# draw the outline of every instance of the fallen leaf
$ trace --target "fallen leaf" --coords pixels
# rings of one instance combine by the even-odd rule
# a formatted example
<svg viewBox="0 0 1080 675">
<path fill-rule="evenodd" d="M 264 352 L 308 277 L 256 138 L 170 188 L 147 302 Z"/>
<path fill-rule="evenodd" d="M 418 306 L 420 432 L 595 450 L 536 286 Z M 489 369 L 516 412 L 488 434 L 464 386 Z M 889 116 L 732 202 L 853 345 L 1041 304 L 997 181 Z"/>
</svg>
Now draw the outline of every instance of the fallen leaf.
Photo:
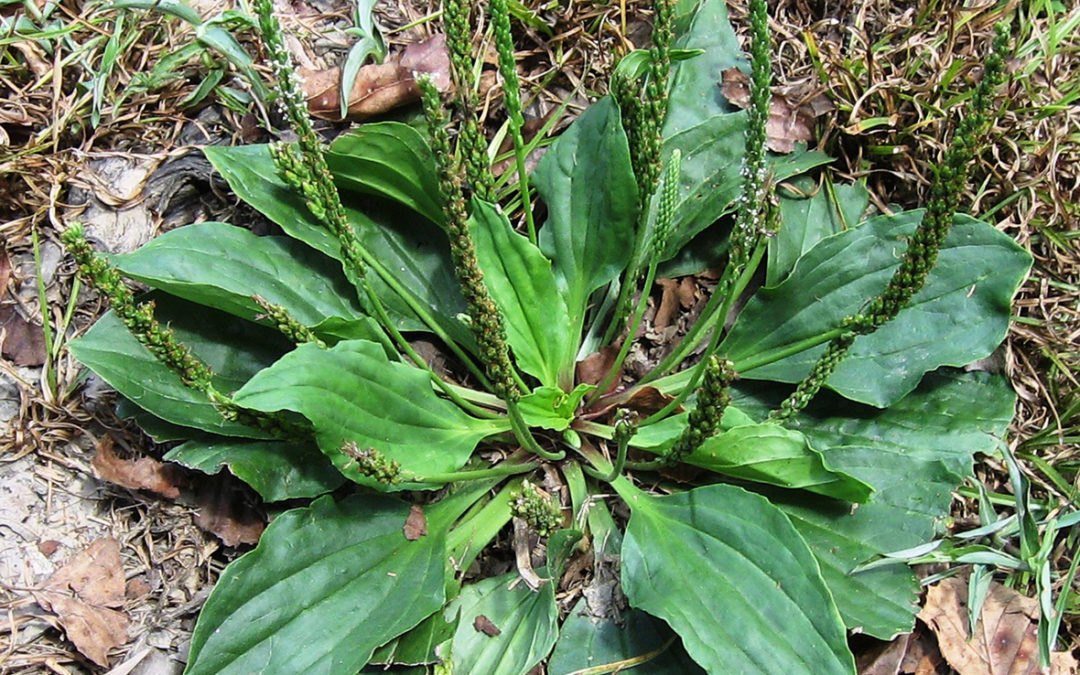
<svg viewBox="0 0 1080 675">
<path fill-rule="evenodd" d="M 940 649 L 948 663 L 961 675 L 1009 674 L 1020 675 L 1040 673 L 1037 640 L 1038 605 L 1036 600 L 1022 595 L 996 582 L 992 583 L 972 636 L 969 631 L 968 606 L 968 584 L 966 578 L 950 577 L 929 588 L 924 606 L 917 616 L 936 634 Z M 1055 652 L 1052 656 L 1050 673 L 1056 675 L 1076 672 L 1077 662 L 1069 652 Z"/>
<path fill-rule="evenodd" d="M 6 296 L 8 283 L 10 279 L 11 271 L 10 259 L 6 250 L 0 248 L 0 301 Z M 4 121 L 1 116 L 0 121 Z"/>
<path fill-rule="evenodd" d="M 227 546 L 234 547 L 243 544 L 256 544 L 265 528 L 265 523 L 261 515 L 252 508 L 243 494 L 240 482 L 227 472 L 222 472 L 208 477 L 198 483 L 194 499 L 198 511 L 194 521 L 196 525 L 218 537 Z"/>
<path fill-rule="evenodd" d="M 0 305 L 0 335 L 3 341 L 0 350 L 3 356 L 19 366 L 40 366 L 46 361 L 47 353 L 42 328 L 22 317 L 15 305 Z"/>
<path fill-rule="evenodd" d="M 148 582 L 141 578 L 134 578 L 127 582 L 125 586 L 125 596 L 129 598 L 139 598 L 151 592 L 152 588 Z"/>
<path fill-rule="evenodd" d="M 490 637 L 494 637 L 501 634 L 501 630 L 489 619 L 485 616 L 481 614 L 476 617 L 473 623 L 474 629 Z"/>
<path fill-rule="evenodd" d="M 913 632 L 900 635 L 892 641 L 857 655 L 856 662 L 856 672 L 860 675 L 948 675 L 952 672 L 942 656 L 933 637 L 920 622 Z"/>
<path fill-rule="evenodd" d="M 679 283 L 674 280 L 670 279 L 660 279 L 656 281 L 662 290 L 661 300 L 653 319 L 653 327 L 658 331 L 662 330 L 670 326 L 673 319 L 680 304 L 677 291 Z"/>
<path fill-rule="evenodd" d="M 53 540 L 43 540 L 38 543 L 37 547 L 40 553 L 47 558 L 50 558 L 60 546 L 60 542 Z"/>
<path fill-rule="evenodd" d="M 576 377 L 578 383 L 598 385 L 603 381 L 611 369 L 618 354 L 618 349 L 611 346 L 605 346 L 598 351 L 588 355 L 581 361 L 576 364 Z M 615 377 L 604 393 L 611 393 L 620 383 L 621 377 Z"/>
<path fill-rule="evenodd" d="M 93 542 L 85 549 L 77 554 L 49 578 L 42 589 L 33 593 L 35 599 L 42 608 L 55 614 L 70 640 L 82 654 L 101 667 L 108 667 L 107 653 L 110 649 L 125 643 L 128 639 L 129 618 L 115 608 L 123 606 L 125 590 L 125 578 L 121 560 L 119 543 L 113 538 L 102 538 Z"/>
<path fill-rule="evenodd" d="M 785 154 L 794 152 L 796 142 L 810 142 L 813 138 L 812 126 L 814 119 L 834 109 L 824 95 L 811 95 L 802 87 L 773 88 L 769 108 L 769 118 L 766 123 L 766 145 L 772 151 Z M 745 109 L 750 106 L 750 85 L 748 76 L 737 68 L 730 68 L 722 72 L 721 92 L 725 98 L 735 106 Z"/>
<path fill-rule="evenodd" d="M 98 476 L 104 480 L 133 490 L 148 490 L 170 499 L 175 499 L 181 495 L 180 487 L 183 483 L 183 470 L 176 465 L 163 463 L 150 457 L 141 457 L 137 459 L 122 459 L 114 453 L 112 439 L 106 436 L 99 443 L 91 463 Z"/>
<path fill-rule="evenodd" d="M 622 407 L 627 408 L 636 413 L 643 419 L 661 410 L 675 398 L 664 393 L 652 386 L 642 386 L 636 390 Z M 677 414 L 683 410 L 680 405 L 673 412 Z"/>
<path fill-rule="evenodd" d="M 449 91 L 451 87 L 450 64 L 444 35 L 439 34 L 419 43 L 410 44 L 403 50 L 393 55 L 381 64 L 370 64 L 360 68 L 350 90 L 346 118 L 355 122 L 419 100 L 420 94 L 415 79 L 417 73 L 428 74 L 439 91 Z M 332 121 L 341 121 L 340 109 L 341 77 L 340 68 L 336 67 L 319 71 L 299 68 L 310 113 L 316 117 Z"/>
<path fill-rule="evenodd" d="M 411 505 L 410 511 L 403 529 L 405 538 L 410 541 L 414 541 L 427 534 L 426 520 L 422 508 L 418 505 Z"/>
</svg>

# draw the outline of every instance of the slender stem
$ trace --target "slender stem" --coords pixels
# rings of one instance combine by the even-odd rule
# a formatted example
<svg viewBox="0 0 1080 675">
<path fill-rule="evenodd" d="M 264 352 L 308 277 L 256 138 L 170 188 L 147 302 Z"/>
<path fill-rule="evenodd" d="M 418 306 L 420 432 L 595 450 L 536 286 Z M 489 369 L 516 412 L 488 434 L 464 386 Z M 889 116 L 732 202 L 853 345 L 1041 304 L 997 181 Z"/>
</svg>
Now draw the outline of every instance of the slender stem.
<svg viewBox="0 0 1080 675">
<path fill-rule="evenodd" d="M 532 207 L 532 203 L 527 172 L 525 162 L 524 142 L 520 127 L 512 119 L 511 130 L 514 148 L 516 168 L 518 175 L 518 183 L 521 196 L 522 206 L 524 210 L 529 241 L 535 246 L 538 242 Z"/>
<path fill-rule="evenodd" d="M 449 398 L 461 408 L 477 416 L 490 419 L 499 418 L 499 414 L 473 404 L 462 397 L 448 383 L 444 381 L 416 351 L 393 324 L 384 307 L 365 276 L 361 282 L 366 293 L 374 308 L 381 324 L 397 345 L 413 362 L 415 366 L 425 371 L 433 383 Z"/>
<path fill-rule="evenodd" d="M 57 377 L 55 369 L 54 352 L 54 347 L 50 315 L 47 300 L 47 293 L 42 273 L 42 261 L 41 257 L 38 230 L 36 226 L 31 228 L 33 253 L 40 311 L 42 318 L 42 328 L 47 357 L 44 364 L 46 379 L 49 389 L 50 400 L 55 400 L 57 395 Z M 0 294 L 4 289 L 0 288 Z"/>
<path fill-rule="evenodd" d="M 410 482 L 441 484 L 485 479 L 527 473 L 537 468 L 539 464 L 535 462 L 520 464 L 504 462 L 488 469 L 467 470 L 455 472 L 408 476 L 404 479 Z"/>
<path fill-rule="evenodd" d="M 549 452 L 540 447 L 533 436 L 517 405 L 517 401 L 507 401 L 507 408 L 512 430 L 516 438 L 527 451 L 549 461 L 558 461 L 564 459 L 566 455 L 565 450 L 554 453 Z"/>
<path fill-rule="evenodd" d="M 491 388 L 490 382 L 482 370 L 475 363 L 472 359 L 446 332 L 436 321 L 429 311 L 418 302 L 402 285 L 367 249 L 363 247 L 361 254 L 366 265 L 373 269 L 387 285 L 404 300 L 409 307 L 433 333 L 437 337 L 448 347 L 476 379 L 486 388 Z"/>
<path fill-rule="evenodd" d="M 804 339 L 783 348 L 773 350 L 752 356 L 743 361 L 736 363 L 737 372 L 744 373 L 784 359 L 828 342 L 844 334 L 846 330 L 842 328 L 835 328 L 827 332 Z"/>
<path fill-rule="evenodd" d="M 648 268 L 645 282 L 642 287 L 638 302 L 632 315 L 627 334 L 611 367 L 600 384 L 588 400 L 586 407 L 595 402 L 610 386 L 619 372 L 635 340 L 636 334 L 642 320 L 646 303 L 654 282 L 657 267 L 656 263 L 651 263 Z"/>
</svg>

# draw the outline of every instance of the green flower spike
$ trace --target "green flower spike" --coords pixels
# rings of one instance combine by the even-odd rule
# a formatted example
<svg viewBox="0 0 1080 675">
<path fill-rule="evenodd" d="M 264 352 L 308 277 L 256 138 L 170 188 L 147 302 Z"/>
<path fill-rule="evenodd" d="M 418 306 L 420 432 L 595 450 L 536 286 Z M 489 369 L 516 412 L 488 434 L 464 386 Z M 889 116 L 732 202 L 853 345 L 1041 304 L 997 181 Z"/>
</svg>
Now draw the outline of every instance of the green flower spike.
<svg viewBox="0 0 1080 675">
<path fill-rule="evenodd" d="M 251 299 L 264 310 L 264 314 L 256 317 L 256 320 L 264 319 L 269 320 L 272 325 L 288 339 L 295 344 L 300 344 L 311 342 L 315 343 L 322 347 L 326 346 L 309 328 L 290 315 L 284 307 L 271 303 L 260 295 L 255 295 Z"/>
<path fill-rule="evenodd" d="M 418 81 L 437 167 L 452 261 L 464 295 L 472 328 L 478 344 L 481 359 L 485 366 L 495 393 L 506 401 L 515 401 L 521 393 L 515 381 L 502 318 L 483 281 L 483 274 L 478 265 L 474 244 L 469 233 L 468 216 L 458 167 L 450 148 L 446 117 L 442 108 L 439 94 L 429 77 L 421 77 Z"/>
<path fill-rule="evenodd" d="M 170 329 L 161 325 L 154 317 L 154 302 L 136 303 L 131 289 L 126 285 L 121 276 L 105 259 L 94 251 L 87 241 L 81 224 L 73 224 L 60 234 L 60 239 L 77 263 L 78 273 L 84 281 L 95 287 L 107 297 L 114 312 L 138 341 L 142 344 L 163 364 L 175 373 L 187 387 L 212 395 L 216 394 L 211 383 L 212 375 L 210 368 L 195 356 L 185 345 L 181 344 Z"/>
<path fill-rule="evenodd" d="M 662 464 L 671 465 L 678 463 L 698 449 L 719 427 L 725 410 L 732 400 L 727 388 L 737 378 L 733 365 L 729 360 L 713 355 L 709 359 L 701 386 L 697 390 L 697 404 L 694 410 L 689 414 L 688 425 L 669 452 L 661 460 Z"/>
<path fill-rule="evenodd" d="M 461 118 L 459 142 L 466 178 L 474 194 L 485 201 L 494 201 L 494 178 L 491 173 L 486 148 L 487 142 L 476 117 L 478 106 L 473 67 L 471 38 L 470 3 L 463 0 L 446 0 L 443 14 L 445 31 L 453 76 L 457 91 L 456 101 Z"/>
<path fill-rule="evenodd" d="M 563 527 L 563 517 L 560 505 L 554 497 L 546 494 L 530 481 L 524 480 L 521 490 L 511 492 L 511 499 L 510 508 L 513 515 L 522 519 L 541 537 L 546 537 Z"/>
<path fill-rule="evenodd" d="M 870 334 L 893 319 L 925 285 L 927 277 L 936 264 L 939 251 L 951 228 L 968 175 L 969 167 L 975 159 L 990 121 L 989 111 L 993 95 L 1003 82 L 1009 35 L 1005 24 L 998 24 L 991 51 L 987 58 L 983 77 L 977 86 L 968 108 L 962 116 L 952 143 L 947 150 L 944 162 L 931 187 L 928 209 L 908 244 L 900 264 L 884 291 L 872 301 L 863 313 L 845 318 L 843 324 L 844 332 L 832 341 L 807 376 L 790 396 L 769 416 L 770 420 L 781 421 L 790 418 L 805 408 L 846 355 L 856 336 Z"/>
<path fill-rule="evenodd" d="M 389 459 L 379 451 L 373 448 L 361 449 L 355 442 L 346 442 L 340 451 L 351 459 L 347 466 L 356 468 L 363 474 L 384 485 L 392 485 L 401 481 L 401 468 L 397 461 Z"/>
</svg>

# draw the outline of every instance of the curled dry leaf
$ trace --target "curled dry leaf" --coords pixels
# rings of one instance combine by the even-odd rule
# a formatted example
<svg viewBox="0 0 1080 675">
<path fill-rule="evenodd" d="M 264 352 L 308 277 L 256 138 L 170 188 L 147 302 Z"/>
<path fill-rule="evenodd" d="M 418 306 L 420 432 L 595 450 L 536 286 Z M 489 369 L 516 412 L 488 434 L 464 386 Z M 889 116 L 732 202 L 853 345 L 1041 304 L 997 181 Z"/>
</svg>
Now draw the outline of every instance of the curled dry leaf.
<svg viewBox="0 0 1080 675">
<path fill-rule="evenodd" d="M 410 511 L 403 529 L 405 538 L 410 541 L 414 541 L 427 534 L 426 520 L 422 508 L 418 505 L 411 505 Z"/>
<path fill-rule="evenodd" d="M 0 334 L 2 341 L 0 352 L 4 358 L 10 359 L 15 365 L 22 366 L 35 367 L 43 364 L 47 357 L 47 352 L 42 327 L 24 318 L 18 311 L 14 304 L 0 305 Z"/>
<path fill-rule="evenodd" d="M 256 544 L 265 528 L 265 523 L 261 515 L 248 503 L 237 479 L 226 471 L 212 476 L 207 476 L 196 485 L 194 499 L 197 511 L 194 521 L 197 526 L 219 538 L 227 546 L 234 547 L 244 544 Z"/>
<path fill-rule="evenodd" d="M 693 278 L 685 277 L 680 280 L 666 279 L 660 279 L 656 282 L 662 288 L 662 295 L 660 305 L 655 314 L 653 324 L 655 330 L 660 331 L 671 325 L 673 320 L 677 315 L 678 308 L 687 309 L 693 307 L 696 299 L 697 286 Z"/>
<path fill-rule="evenodd" d="M 951 577 L 929 588 L 925 604 L 918 616 L 936 634 L 941 652 L 950 665 L 961 675 L 1009 674 L 1020 675 L 1040 673 L 1037 639 L 1038 605 L 1036 600 L 1022 595 L 996 582 L 992 583 L 972 636 L 969 631 L 968 608 L 968 584 L 965 578 Z M 1051 675 L 1076 674 L 1077 662 L 1067 651 L 1052 654 Z"/>
<path fill-rule="evenodd" d="M 494 637 L 501 634 L 501 630 L 488 618 L 484 615 L 481 614 L 476 617 L 473 623 L 474 629 L 490 637 Z"/>
<path fill-rule="evenodd" d="M 6 250 L 0 248 L 0 300 L 3 300 L 6 295 L 7 287 L 11 274 L 11 267 L 9 255 Z M 2 116 L 0 116 L 0 122 L 4 122 Z"/>
<path fill-rule="evenodd" d="M 812 126 L 815 118 L 833 110 L 832 105 L 824 95 L 813 95 L 809 92 L 801 91 L 802 87 L 789 87 L 785 88 L 773 88 L 770 104 L 770 112 L 766 127 L 766 142 L 769 149 L 775 152 L 784 154 L 793 152 L 797 142 L 810 142 L 813 138 Z M 748 108 L 750 101 L 750 85 L 748 76 L 737 68 L 730 68 L 722 72 L 721 92 L 728 101 L 740 108 Z"/>
<path fill-rule="evenodd" d="M 182 469 L 176 465 L 166 464 L 149 457 L 141 457 L 137 459 L 124 459 L 117 456 L 114 450 L 114 443 L 111 438 L 105 437 L 98 444 L 97 451 L 92 460 L 92 466 L 99 477 L 109 482 L 134 490 L 148 490 L 170 499 L 175 499 L 180 496 L 183 479 Z"/>
<path fill-rule="evenodd" d="M 70 640 L 82 654 L 101 667 L 108 667 L 108 650 L 127 642 L 129 618 L 116 608 L 122 607 L 125 596 L 125 577 L 120 556 L 119 542 L 111 538 L 102 538 L 95 541 L 76 555 L 50 577 L 41 590 L 34 592 L 35 599 L 42 608 L 55 614 Z"/>
<path fill-rule="evenodd" d="M 164 463 L 152 458 L 122 459 L 115 453 L 113 440 L 105 436 L 99 444 L 92 462 L 95 472 L 102 479 L 129 489 L 150 491 L 163 497 L 192 505 L 198 510 L 194 520 L 197 526 L 221 539 L 228 546 L 256 543 L 265 527 L 262 516 L 254 511 L 237 491 L 238 480 L 226 472 L 212 476 L 193 473 L 175 464 Z M 199 476 L 197 481 L 191 480 L 192 476 Z"/>
<path fill-rule="evenodd" d="M 588 355 L 581 361 L 576 364 L 576 372 L 577 382 L 586 384 L 599 385 L 604 379 L 613 366 L 619 350 L 611 346 L 604 346 L 598 351 Z M 621 383 L 621 372 L 618 377 L 613 378 L 605 394 L 610 393 Z"/>
<path fill-rule="evenodd" d="M 393 55 L 382 64 L 370 64 L 359 69 L 348 98 L 347 119 L 358 121 L 419 100 L 420 93 L 413 74 L 428 73 L 439 91 L 450 91 L 451 85 L 449 56 L 445 44 L 445 36 L 440 34 L 421 42 L 409 45 L 403 50 Z M 341 70 L 336 67 L 322 71 L 300 70 L 310 113 L 316 117 L 332 121 L 340 121 Z"/>
</svg>

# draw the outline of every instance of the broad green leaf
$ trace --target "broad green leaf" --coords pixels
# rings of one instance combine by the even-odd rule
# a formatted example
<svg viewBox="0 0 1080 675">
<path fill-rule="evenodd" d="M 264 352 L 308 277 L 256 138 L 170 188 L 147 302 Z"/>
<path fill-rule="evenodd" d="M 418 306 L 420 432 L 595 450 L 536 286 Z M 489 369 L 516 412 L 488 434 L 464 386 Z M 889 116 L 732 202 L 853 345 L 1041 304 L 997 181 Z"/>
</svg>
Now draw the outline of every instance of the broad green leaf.
<svg viewBox="0 0 1080 675">
<path fill-rule="evenodd" d="M 164 459 L 213 475 L 227 465 L 232 474 L 252 487 L 267 502 L 313 497 L 332 491 L 344 483 L 345 479 L 330 463 L 312 442 L 298 441 L 249 441 L 220 437 L 211 437 L 188 441 L 168 452 Z"/>
<path fill-rule="evenodd" d="M 154 239 L 133 253 L 112 256 L 111 260 L 125 275 L 188 300 L 213 307 L 250 320 L 262 313 L 262 308 L 251 299 L 257 293 L 272 303 L 283 306 L 295 318 L 306 326 L 315 326 L 328 317 L 354 318 L 363 315 L 355 291 L 342 274 L 340 264 L 293 240 L 283 237 L 260 237 L 243 228 L 216 222 L 206 222 L 176 229 Z"/>
<path fill-rule="evenodd" d="M 267 145 L 252 144 L 232 147 L 210 146 L 204 148 L 205 155 L 237 195 L 283 229 L 290 236 L 303 242 L 330 257 L 341 261 L 340 244 L 327 228 L 315 220 L 305 205 L 304 199 L 279 177 Z"/>
<path fill-rule="evenodd" d="M 593 672 L 620 672 L 633 668 L 630 672 L 655 673 L 696 675 L 704 672 L 686 653 L 676 635 L 664 622 L 642 611 L 625 607 L 602 607 L 595 613 L 585 598 L 581 598 L 570 612 L 560 629 L 559 637 L 547 665 L 549 674 L 566 675 L 582 671 Z M 586 671 L 590 668 L 607 670 Z"/>
<path fill-rule="evenodd" d="M 396 346 L 376 320 L 368 316 L 348 319 L 332 316 L 311 327 L 312 331 L 322 340 L 332 345 L 344 340 L 364 339 L 382 344 L 390 360 L 401 360 Z"/>
<path fill-rule="evenodd" d="M 905 564 L 849 575 L 853 568 L 880 554 L 919 545 L 933 538 L 950 508 L 952 490 L 971 473 L 973 453 L 994 451 L 1012 418 L 1015 397 L 1002 377 L 983 373 L 958 373 L 939 371 L 927 375 L 917 390 L 886 410 L 877 410 L 828 395 L 795 420 L 797 426 L 836 468 L 855 476 L 875 487 L 869 501 L 854 509 L 790 495 L 774 495 L 773 500 L 785 511 L 813 549 L 848 627 L 885 640 L 911 629 L 917 601 L 918 583 Z M 754 400 L 740 397 L 739 404 L 750 406 Z"/>
<path fill-rule="evenodd" d="M 414 628 L 388 643 L 379 647 L 372 656 L 371 663 L 375 664 L 417 666 L 417 665 L 438 663 L 440 660 L 436 652 L 437 647 L 452 638 L 457 627 L 456 622 L 448 622 L 441 611 L 436 611 Z"/>
<path fill-rule="evenodd" d="M 689 654 L 708 672 L 854 674 L 854 661 L 848 649 L 843 623 L 811 551 L 786 516 L 765 498 L 731 485 L 712 485 L 665 497 L 652 497 L 624 483 L 619 489 L 632 510 L 622 550 L 622 587 L 631 605 L 665 620 L 680 635 Z"/>
<path fill-rule="evenodd" d="M 425 138 L 414 127 L 398 122 L 380 122 L 366 124 L 335 139 L 327 156 L 327 162 L 341 188 L 383 196 L 408 207 L 433 223 L 442 225 L 445 221 L 442 209 L 437 175 L 434 170 L 434 158 Z"/>
<path fill-rule="evenodd" d="M 537 427 L 559 431 L 567 429 L 573 420 L 583 398 L 596 389 L 596 386 L 581 383 L 568 394 L 554 386 L 541 386 L 519 399 L 518 405 L 523 416 L 530 427 Z"/>
<path fill-rule="evenodd" d="M 713 436 L 686 459 L 687 463 L 733 477 L 788 488 L 802 489 L 847 502 L 865 503 L 872 490 L 868 485 L 848 474 L 831 467 L 822 454 L 813 448 L 802 433 L 772 424 L 762 424 L 750 426 L 741 426 Z"/>
<path fill-rule="evenodd" d="M 925 287 L 895 319 L 872 334 L 857 338 L 847 357 L 827 382 L 828 387 L 855 401 L 886 408 L 914 389 L 924 373 L 944 365 L 961 366 L 989 355 L 1003 340 L 1009 324 L 1011 298 L 1031 266 L 1031 257 L 1008 236 L 969 216 L 958 215 Z M 762 289 L 749 302 L 720 348 L 737 366 L 765 354 L 773 353 L 832 330 L 847 316 L 855 314 L 886 287 L 923 212 L 915 211 L 874 218 L 853 229 L 822 240 L 800 259 L 789 277 L 776 287 Z M 795 383 L 807 374 L 826 346 L 821 345 L 765 366 L 739 370 L 741 377 Z"/>
<path fill-rule="evenodd" d="M 835 185 L 835 200 L 824 185 L 805 177 L 795 181 L 795 186 L 804 191 L 805 196 L 795 197 L 784 190 L 780 190 L 780 231 L 769 241 L 766 286 L 775 286 L 789 274 L 799 257 L 806 253 L 820 240 L 854 226 L 861 221 L 869 203 L 869 192 L 860 184 Z"/>
<path fill-rule="evenodd" d="M 741 166 L 745 148 L 746 114 L 741 112 L 708 117 L 664 139 L 662 153 L 665 160 L 678 148 L 682 157 L 669 254 L 674 255 L 693 238 L 725 215 L 732 212 L 742 188 Z M 786 155 L 769 155 L 770 169 L 775 180 L 783 180 L 833 160 L 823 153 L 802 151 Z M 648 218 L 649 228 L 654 227 L 657 216 L 658 200 L 652 199 Z"/>
<path fill-rule="evenodd" d="M 849 502 L 865 503 L 872 489 L 867 484 L 831 466 L 801 432 L 766 423 L 758 424 L 735 407 L 729 406 L 725 411 L 720 431 L 706 440 L 699 448 L 685 459 L 686 463 L 732 477 L 786 488 L 801 489 Z M 633 447 L 659 454 L 667 451 L 686 428 L 688 414 L 674 415 L 640 430 L 630 441 Z"/>
<path fill-rule="evenodd" d="M 360 201 L 343 194 L 343 200 L 349 220 L 363 244 L 408 294 L 412 295 L 456 341 L 467 346 L 473 344 L 471 331 L 456 318 L 465 308 L 449 257 L 446 236 L 438 227 L 422 219 L 402 220 L 376 208 L 373 198 L 363 196 L 364 212 L 357 207 Z M 277 174 L 272 158 L 266 145 L 204 148 L 207 157 L 239 196 L 281 227 L 287 234 L 336 259 L 341 260 L 340 244 L 322 224 L 314 219 L 301 198 Z M 401 330 L 425 330 L 424 324 L 401 298 L 373 271 L 369 270 L 367 277 Z"/>
<path fill-rule="evenodd" d="M 234 397 L 243 406 L 262 411 L 290 410 L 301 414 L 313 424 L 320 448 L 343 474 L 355 481 L 367 484 L 372 482 L 358 471 L 352 458 L 340 450 L 345 442 L 355 442 L 361 449 L 372 447 L 401 464 L 402 469 L 420 475 L 455 471 L 466 463 L 477 443 L 486 436 L 506 429 L 498 423 L 472 418 L 434 392 L 428 375 L 416 368 L 389 360 L 380 345 L 364 340 L 342 341 L 330 349 L 321 349 L 313 344 L 302 345 L 250 380 Z"/>
<path fill-rule="evenodd" d="M 610 97 L 604 97 L 590 107 L 551 145 L 531 176 L 548 209 L 548 218 L 540 233 L 540 247 L 553 262 L 555 275 L 569 310 L 572 332 L 580 329 L 589 295 L 595 290 L 617 278 L 629 261 L 632 252 L 637 215 L 637 186 L 631 168 L 628 143 L 617 106 Z"/>
<path fill-rule="evenodd" d="M 447 607 L 446 616 L 458 618 L 458 625 L 453 639 L 451 655 L 454 673 L 497 673 L 501 675 L 524 675 L 549 653 L 558 635 L 557 621 L 558 615 L 552 583 L 546 583 L 536 592 L 523 583 L 517 571 L 497 577 L 489 578 L 463 588 L 460 595 Z M 476 621 L 484 616 L 500 632 L 492 637 L 476 627 Z"/>
<path fill-rule="evenodd" d="M 251 438 L 267 438 L 266 432 L 224 419 L 205 394 L 186 387 L 178 376 L 157 360 L 127 329 L 111 310 L 101 317 L 88 332 L 70 344 L 71 354 L 97 374 L 131 402 L 167 422 L 221 435 Z M 150 296 L 156 301 L 156 318 L 172 329 L 180 340 L 214 370 L 214 385 L 222 392 L 231 393 L 240 387 L 257 372 L 269 366 L 292 347 L 276 331 L 156 292 Z"/>
<path fill-rule="evenodd" d="M 669 83 L 669 97 L 668 112 L 662 135 L 667 138 L 715 115 L 730 113 L 735 110 L 721 94 L 719 86 L 723 71 L 732 67 L 749 68 L 729 19 L 726 4 L 723 0 L 703 0 L 697 3 L 683 1 L 676 11 L 676 30 L 678 34 L 673 46 L 677 49 L 698 49 L 703 51 L 699 56 L 673 63 Z"/>
<path fill-rule="evenodd" d="M 375 648 L 419 623 L 442 605 L 445 548 L 442 533 L 434 532 L 413 541 L 407 541 L 402 530 L 409 513 L 409 504 L 385 496 L 355 495 L 338 502 L 326 495 L 307 507 L 288 511 L 272 521 L 255 549 L 229 565 L 219 579 L 201 613 L 192 638 L 187 675 L 326 673 L 330 675 L 353 675 L 366 663 Z"/>
<path fill-rule="evenodd" d="M 566 304 L 560 294 L 548 259 L 526 238 L 516 233 L 505 216 L 495 206 L 474 198 L 469 222 L 479 264 L 484 274 L 484 282 L 493 300 L 503 316 L 508 342 L 521 369 L 537 378 L 543 386 L 571 388 L 579 335 L 573 334 Z"/>
</svg>

